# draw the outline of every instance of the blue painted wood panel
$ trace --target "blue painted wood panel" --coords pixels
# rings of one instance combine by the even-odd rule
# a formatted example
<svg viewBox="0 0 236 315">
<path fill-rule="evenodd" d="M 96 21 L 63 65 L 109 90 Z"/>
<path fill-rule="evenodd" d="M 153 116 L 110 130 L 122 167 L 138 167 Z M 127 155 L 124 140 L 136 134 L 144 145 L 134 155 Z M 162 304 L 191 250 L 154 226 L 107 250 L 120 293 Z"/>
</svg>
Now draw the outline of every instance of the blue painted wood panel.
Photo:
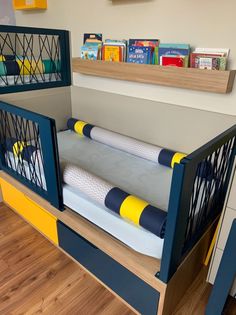
<svg viewBox="0 0 236 315">
<path fill-rule="evenodd" d="M 143 315 L 156 315 L 159 299 L 159 292 L 154 289 L 128 270 L 92 244 L 58 220 L 58 230 L 59 246 L 63 249 L 100 280 Z"/>
</svg>

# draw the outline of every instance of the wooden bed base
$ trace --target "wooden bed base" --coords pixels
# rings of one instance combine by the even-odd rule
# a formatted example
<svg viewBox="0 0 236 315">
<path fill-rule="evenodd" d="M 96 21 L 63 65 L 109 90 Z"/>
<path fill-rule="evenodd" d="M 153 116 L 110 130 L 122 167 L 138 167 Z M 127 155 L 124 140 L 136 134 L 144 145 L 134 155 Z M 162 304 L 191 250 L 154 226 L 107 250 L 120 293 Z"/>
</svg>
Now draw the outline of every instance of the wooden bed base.
<svg viewBox="0 0 236 315">
<path fill-rule="evenodd" d="M 158 279 L 157 274 L 160 270 L 161 261 L 157 259 L 140 254 L 129 248 L 113 237 L 69 209 L 62 212 L 59 211 L 42 198 L 1 170 L 0 175 L 0 181 L 4 202 L 38 230 L 45 236 L 55 245 L 86 270 L 109 290 L 125 303 L 130 309 L 136 313 L 148 314 L 151 308 L 153 310 L 155 305 L 157 315 L 171 315 L 180 300 L 200 270 L 205 257 L 212 236 L 214 231 L 215 224 L 212 224 L 199 241 L 193 248 L 167 284 Z M 129 301 L 130 297 L 125 298 L 119 295 L 119 285 L 117 290 L 116 277 L 106 278 L 103 282 L 104 275 L 100 275 L 100 270 L 96 266 L 97 261 L 93 261 L 93 265 L 91 265 L 91 256 L 89 261 L 84 261 L 84 257 L 94 248 L 96 249 L 96 257 L 107 267 L 115 268 L 114 272 L 120 273 L 138 288 L 137 295 L 146 292 L 146 299 L 144 293 L 144 298 L 146 305 L 143 311 L 137 310 Z M 77 244 L 81 250 L 73 249 L 73 237 L 76 241 L 78 234 L 80 239 Z M 66 234 L 73 235 L 67 242 L 66 239 Z M 59 236 L 65 228 L 67 233 L 63 234 L 63 238 Z M 153 306 L 148 305 L 150 296 L 150 302 Z M 134 300 L 134 304 L 140 302 Z M 58 227 L 62 225 L 62 230 Z M 84 255 L 82 250 L 86 251 Z"/>
</svg>

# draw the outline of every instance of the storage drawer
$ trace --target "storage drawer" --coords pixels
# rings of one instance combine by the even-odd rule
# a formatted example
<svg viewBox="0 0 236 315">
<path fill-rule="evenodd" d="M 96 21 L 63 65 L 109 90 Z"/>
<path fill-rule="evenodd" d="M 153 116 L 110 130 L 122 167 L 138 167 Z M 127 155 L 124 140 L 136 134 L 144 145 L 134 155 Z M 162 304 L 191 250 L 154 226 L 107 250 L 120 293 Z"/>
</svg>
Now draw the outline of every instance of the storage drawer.
<svg viewBox="0 0 236 315">
<path fill-rule="evenodd" d="M 1 178 L 0 177 L 0 182 L 2 190 L 3 200 L 11 207 L 29 222 L 47 237 L 52 241 L 57 244 L 58 244 L 57 226 L 56 222 L 57 218 L 50 214 L 44 209 L 39 206 L 39 205 L 35 203 L 29 198 L 10 184 Z"/>
<path fill-rule="evenodd" d="M 158 292 L 135 275 L 114 260 L 109 256 L 96 247 L 81 236 L 62 223 L 63 222 L 57 221 L 58 228 L 59 246 L 63 249 L 100 280 L 115 292 L 143 315 L 157 315 L 157 310 L 159 298 L 159 292 Z"/>
<path fill-rule="evenodd" d="M 232 183 L 231 188 L 229 195 L 228 203 L 227 206 L 231 208 L 236 210 L 236 173 L 235 171 L 234 176 Z"/>
<path fill-rule="evenodd" d="M 233 221 L 236 217 L 236 210 L 234 210 L 230 208 L 226 208 L 224 215 L 223 221 L 221 226 L 219 240 L 218 238 L 217 248 L 224 250 L 227 240 L 232 224 Z"/>
<path fill-rule="evenodd" d="M 211 284 L 215 284 L 214 283 L 216 276 L 220 263 L 223 253 L 223 251 L 217 248 L 215 252 L 215 254 L 213 258 L 213 262 L 210 273 L 209 277 L 209 281 Z M 232 287 L 230 294 L 231 295 L 234 297 L 236 294 L 236 278 L 235 280 Z"/>
</svg>

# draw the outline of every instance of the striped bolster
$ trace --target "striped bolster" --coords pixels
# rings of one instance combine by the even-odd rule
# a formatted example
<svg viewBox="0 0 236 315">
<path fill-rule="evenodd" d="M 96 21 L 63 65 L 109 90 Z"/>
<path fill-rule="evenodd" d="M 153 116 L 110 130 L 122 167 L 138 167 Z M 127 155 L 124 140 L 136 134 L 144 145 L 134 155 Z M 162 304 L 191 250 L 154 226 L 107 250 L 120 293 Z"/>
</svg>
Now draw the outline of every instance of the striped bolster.
<svg viewBox="0 0 236 315">
<path fill-rule="evenodd" d="M 166 218 L 166 213 L 162 210 L 150 205 L 145 201 L 124 191 L 121 189 L 112 185 L 108 182 L 97 176 L 92 174 L 85 170 L 79 167 L 62 161 L 61 164 L 62 177 L 64 182 L 69 185 L 78 189 L 93 200 L 124 218 L 134 223 L 139 226 L 141 226 L 152 233 L 162 238 L 164 237 L 164 233 Z"/>
<path fill-rule="evenodd" d="M 32 162 L 32 158 L 33 154 L 36 150 L 36 147 L 33 146 L 28 144 L 23 141 L 20 141 L 14 138 L 10 138 L 6 140 L 6 150 L 13 153 L 15 157 L 17 157 L 23 159 L 28 162 Z"/>
<path fill-rule="evenodd" d="M 72 118 L 70 118 L 67 123 L 67 125 L 68 129 L 69 129 L 76 132 L 77 133 L 83 136 L 85 136 L 89 138 L 91 138 L 91 130 L 92 130 L 94 126 L 83 121 Z"/>
<path fill-rule="evenodd" d="M 24 75 L 45 74 L 59 72 L 61 68 L 60 61 L 43 60 L 39 60 L 35 61 L 34 60 L 26 59 L 15 56 L 15 59 L 9 58 L 13 56 L 6 56 L 1 55 L 0 58 L 0 75 Z"/>
<path fill-rule="evenodd" d="M 141 226 L 161 238 L 164 237 L 166 221 L 166 212 L 156 207 L 152 206 L 145 201 L 135 196 L 128 194 L 119 188 L 115 187 L 109 191 L 105 199 L 105 206 L 111 210 L 115 212 L 125 219 L 131 221 L 137 225 Z"/>
<path fill-rule="evenodd" d="M 159 154 L 158 159 L 159 164 L 169 167 L 174 168 L 174 164 L 176 163 L 180 163 L 180 162 L 183 158 L 187 156 L 186 154 L 166 149 L 162 149 Z"/>
<path fill-rule="evenodd" d="M 174 168 L 175 163 L 179 163 L 186 155 L 186 154 L 169 150 L 164 148 L 160 148 L 157 146 L 151 145 L 135 139 L 112 132 L 99 127 L 94 128 L 95 126 L 81 120 L 78 120 L 74 118 L 70 118 L 67 123 L 68 129 L 72 130 L 81 135 L 91 138 L 96 141 L 102 142 L 102 143 L 110 145 L 115 148 L 117 148 L 138 156 L 171 168 Z M 98 136 L 98 132 L 102 130 L 102 136 Z M 119 140 L 117 140 L 116 135 L 119 135 Z M 93 130 L 91 135 L 92 128 Z"/>
</svg>

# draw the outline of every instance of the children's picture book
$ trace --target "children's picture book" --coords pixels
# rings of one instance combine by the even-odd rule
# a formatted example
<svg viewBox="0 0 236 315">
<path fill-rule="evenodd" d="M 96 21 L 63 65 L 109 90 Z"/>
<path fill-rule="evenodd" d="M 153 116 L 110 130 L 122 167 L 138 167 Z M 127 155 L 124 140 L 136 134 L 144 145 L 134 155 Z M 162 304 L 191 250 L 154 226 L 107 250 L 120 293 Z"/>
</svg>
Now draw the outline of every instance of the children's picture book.
<svg viewBox="0 0 236 315">
<path fill-rule="evenodd" d="M 190 45 L 188 44 L 175 44 L 169 43 L 171 44 L 160 44 L 159 47 L 159 53 L 158 51 L 159 57 L 159 61 L 160 65 L 162 65 L 161 61 L 161 57 L 164 56 L 185 56 L 187 57 L 185 61 L 186 62 L 185 66 L 189 66 L 188 65 L 190 50 Z"/>
<path fill-rule="evenodd" d="M 96 60 L 98 59 L 98 55 L 99 51 L 97 46 L 91 47 L 93 46 L 89 46 L 85 45 L 81 47 L 81 58 L 87 60 Z"/>
<path fill-rule="evenodd" d="M 119 62 L 123 61 L 122 50 L 121 46 L 117 45 L 104 45 L 102 48 L 102 60 L 106 61 Z"/>
<path fill-rule="evenodd" d="M 191 53 L 190 58 L 190 67 L 195 68 L 213 70 L 226 70 L 227 65 L 227 61 L 229 54 L 230 49 L 218 48 L 197 48 Z"/>
<path fill-rule="evenodd" d="M 98 33 L 85 33 L 84 36 L 84 44 L 81 48 L 81 58 L 84 59 L 97 60 L 101 59 L 101 55 L 102 39 L 102 34 Z"/>
<path fill-rule="evenodd" d="M 83 44 L 85 45 L 87 43 L 94 43 L 101 44 L 102 42 L 102 34 L 100 33 L 84 33 L 84 37 Z"/>
<path fill-rule="evenodd" d="M 122 59 L 121 61 L 125 62 L 126 61 L 127 49 L 127 41 L 125 40 L 108 39 L 107 40 L 106 38 L 104 45 L 105 46 L 119 46 L 121 47 L 121 51 Z"/>
<path fill-rule="evenodd" d="M 194 55 L 196 56 L 191 56 L 191 67 L 194 68 L 204 69 L 213 70 L 226 70 L 227 61 L 226 57 L 221 57 L 205 55 Z"/>
<path fill-rule="evenodd" d="M 149 47 L 153 47 L 154 51 L 153 52 L 153 57 L 152 64 L 159 64 L 158 55 L 158 49 L 160 42 L 160 40 L 158 39 L 129 39 L 129 46 L 140 46 Z"/>
<path fill-rule="evenodd" d="M 146 64 L 151 64 L 152 61 L 153 47 L 135 46 L 130 46 L 129 45 L 128 50 L 127 62 L 131 63 Z"/>
</svg>

